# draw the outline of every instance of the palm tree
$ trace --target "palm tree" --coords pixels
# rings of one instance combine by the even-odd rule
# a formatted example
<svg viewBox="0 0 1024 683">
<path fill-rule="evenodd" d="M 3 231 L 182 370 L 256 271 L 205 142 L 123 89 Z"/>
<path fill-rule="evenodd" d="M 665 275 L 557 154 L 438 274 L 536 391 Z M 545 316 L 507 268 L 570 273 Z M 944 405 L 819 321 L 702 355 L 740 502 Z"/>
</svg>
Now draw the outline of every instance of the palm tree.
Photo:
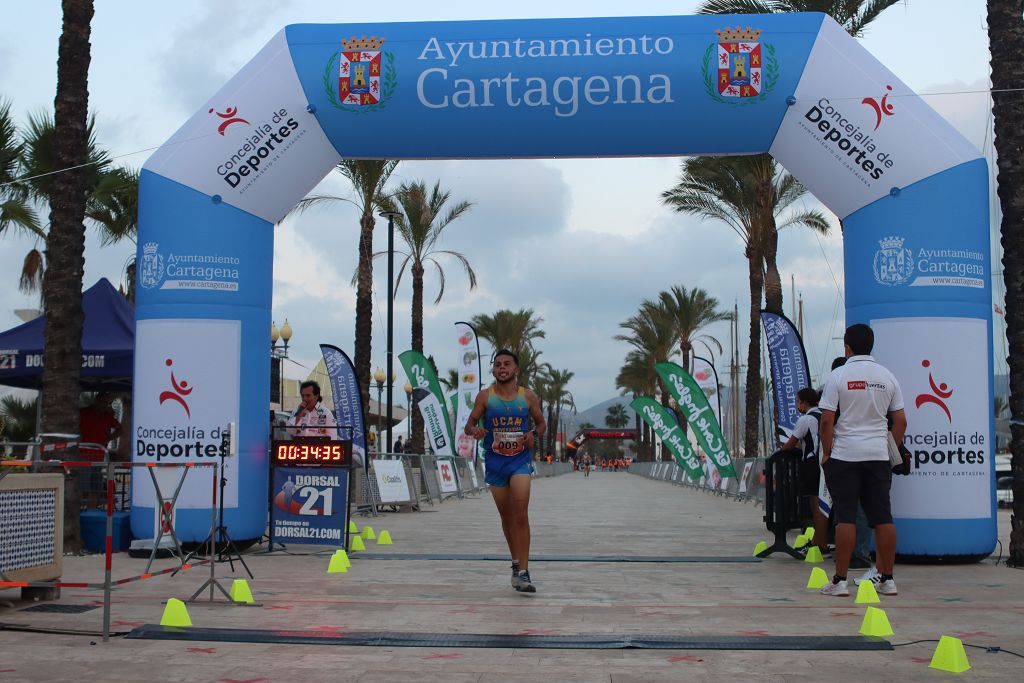
<svg viewBox="0 0 1024 683">
<path fill-rule="evenodd" d="M 445 211 L 445 206 L 451 197 L 451 191 L 442 191 L 438 181 L 429 192 L 423 181 L 402 184 L 395 193 L 393 201 L 390 197 L 386 203 L 391 204 L 395 199 L 402 214 L 396 225 L 400 236 L 408 248 L 399 269 L 395 284 L 396 291 L 407 269 L 411 272 L 412 287 L 411 345 L 414 351 L 423 353 L 423 282 L 427 264 L 434 266 L 439 282 L 439 290 L 433 304 L 439 304 L 445 291 L 446 277 L 438 257 L 445 256 L 453 258 L 462 266 L 468 277 L 470 289 L 476 288 L 476 275 L 465 255 L 459 252 L 437 248 L 439 241 L 445 229 L 469 210 L 472 204 L 467 201 L 459 201 Z M 413 415 L 412 443 L 418 446 L 423 443 L 423 424 L 422 417 L 417 410 Z M 388 252 L 379 252 L 373 256 L 384 255 Z"/>
<path fill-rule="evenodd" d="M 1013 474 L 1013 506 L 1010 537 L 1009 565 L 1019 567 L 1024 566 L 1024 427 L 1020 423 L 1020 416 L 1024 415 L 1024 300 L 1020 297 L 1024 289 L 1024 162 L 1020 155 L 1022 126 L 1024 122 L 1024 102 L 1014 90 L 1024 81 L 1024 66 L 1019 59 L 1024 46 L 1024 25 L 1021 20 L 1020 3 L 1013 0 L 989 0 L 987 21 L 990 41 L 995 143 L 998 160 L 998 194 L 1002 210 L 1001 241 L 1003 249 L 1003 266 L 1006 291 L 1006 320 L 1009 349 L 1008 361 L 1010 380 L 1009 409 L 1016 420 L 1011 421 L 1011 466 Z"/>
<path fill-rule="evenodd" d="M 616 376 L 616 387 L 621 390 L 622 395 L 630 395 L 634 399 L 640 396 L 655 396 L 655 378 L 650 371 L 651 365 L 643 352 L 632 350 L 627 355 L 624 363 Z M 643 459 L 651 457 L 649 433 L 648 425 L 641 420 L 639 414 L 634 413 L 634 427 L 637 433 L 638 451 L 638 458 Z"/>
<path fill-rule="evenodd" d="M 314 195 L 301 200 L 293 210 L 300 212 L 317 205 L 346 201 L 354 203 L 360 209 L 360 235 L 358 245 L 358 263 L 353 283 L 356 287 L 356 305 L 354 366 L 359 382 L 364 423 L 368 424 L 369 396 L 369 379 L 371 375 L 373 285 L 373 232 L 375 225 L 374 210 L 383 207 L 386 185 L 399 162 L 391 160 L 359 160 L 343 159 L 335 169 L 349 180 L 356 193 L 356 201 L 330 195 Z"/>
<path fill-rule="evenodd" d="M 713 336 L 706 334 L 699 334 L 702 329 L 711 324 L 732 319 L 732 312 L 718 310 L 718 300 L 699 287 L 688 290 L 683 286 L 673 286 L 670 290 L 661 292 L 658 299 L 660 306 L 673 321 L 678 339 L 683 368 L 690 370 L 690 359 L 694 343 L 699 342 L 712 344 L 722 353 L 721 343 Z"/>
<path fill-rule="evenodd" d="M 0 429 L 0 434 L 4 438 L 13 442 L 28 442 L 36 435 L 36 425 L 38 397 L 30 399 L 22 399 L 13 395 L 8 395 L 0 398 L 0 421 L 3 425 Z"/>
<path fill-rule="evenodd" d="M 88 78 L 91 24 L 94 9 L 92 0 L 63 0 L 63 25 L 58 48 L 53 155 L 56 169 L 49 198 L 50 224 L 46 248 L 49 265 L 43 278 L 43 306 L 47 319 L 44 336 L 41 433 L 77 433 L 79 420 L 77 403 L 81 365 L 81 338 L 83 322 L 82 293 L 85 238 L 84 222 L 87 196 L 88 126 Z M 76 477 L 68 477 L 65 488 L 65 550 L 77 552 L 81 544 L 79 521 L 81 496 Z"/>
<path fill-rule="evenodd" d="M 903 0 L 706 0 L 697 10 L 696 14 L 754 14 L 800 12 L 819 12 L 829 14 L 853 37 L 862 37 L 868 24 L 875 19 L 886 9 Z"/>
<path fill-rule="evenodd" d="M 662 193 L 663 202 L 679 212 L 724 222 L 740 237 L 748 263 L 750 311 L 745 432 L 745 449 L 748 454 L 757 453 L 758 415 L 760 396 L 760 313 L 762 294 L 765 288 L 764 263 L 772 242 L 776 239 L 779 227 L 802 225 L 820 232 L 827 231 L 828 222 L 821 212 L 802 208 L 791 209 L 792 204 L 806 192 L 802 185 L 786 172 L 780 170 L 777 163 L 766 153 L 752 156 L 715 157 L 695 157 L 683 160 L 679 181 L 674 187 Z M 772 303 L 781 309 L 781 283 L 778 301 Z"/>
<path fill-rule="evenodd" d="M 11 226 L 45 239 L 45 234 L 39 224 L 39 219 L 33 209 L 28 188 L 25 184 L 19 181 L 24 146 L 10 112 L 10 102 L 0 99 L 0 236 Z"/>
<path fill-rule="evenodd" d="M 522 378 L 524 366 L 523 359 L 524 351 L 532 350 L 534 340 L 545 338 L 545 332 L 540 326 L 544 319 L 535 315 L 533 309 L 521 309 L 517 311 L 503 309 L 496 311 L 493 315 L 481 314 L 474 315 L 471 322 L 480 337 L 490 342 L 494 350 L 505 349 L 511 350 L 520 357 L 520 374 Z M 532 362 L 530 370 L 535 372 L 537 364 Z"/>
<path fill-rule="evenodd" d="M 542 388 L 548 408 L 545 453 L 553 452 L 563 405 L 575 410 L 575 404 L 573 394 L 567 390 L 567 385 L 575 375 L 573 371 L 555 369 L 548 366 L 543 374 Z"/>
<path fill-rule="evenodd" d="M 615 429 L 620 429 L 625 427 L 629 422 L 628 412 L 624 406 L 620 404 L 615 404 L 608 408 L 605 418 L 605 424 L 609 427 Z"/>
<path fill-rule="evenodd" d="M 646 383 L 652 388 L 649 395 L 655 396 L 654 387 L 657 387 L 663 406 L 668 406 L 669 395 L 655 369 L 656 363 L 666 361 L 672 354 L 677 338 L 674 322 L 668 312 L 657 302 L 646 300 L 641 305 L 640 311 L 619 325 L 622 328 L 629 330 L 630 334 L 616 335 L 615 339 L 629 343 L 634 349 L 625 359 L 632 372 L 643 372 L 646 376 Z"/>
<path fill-rule="evenodd" d="M 85 218 L 100 230 L 102 242 L 105 246 L 127 238 L 134 242 L 137 226 L 138 172 L 129 169 L 111 166 L 109 153 L 98 145 L 95 134 L 95 117 L 90 117 L 88 125 L 87 162 L 85 173 L 86 206 Z M 22 183 L 29 198 L 39 204 L 51 203 L 59 168 L 55 154 L 56 132 L 54 119 L 45 113 L 31 114 L 27 125 L 21 136 L 21 171 L 26 178 Z M 38 291 L 42 284 L 48 262 L 42 250 L 32 247 L 25 257 L 18 287 L 27 294 Z M 45 239 L 51 226 L 33 232 Z"/>
</svg>

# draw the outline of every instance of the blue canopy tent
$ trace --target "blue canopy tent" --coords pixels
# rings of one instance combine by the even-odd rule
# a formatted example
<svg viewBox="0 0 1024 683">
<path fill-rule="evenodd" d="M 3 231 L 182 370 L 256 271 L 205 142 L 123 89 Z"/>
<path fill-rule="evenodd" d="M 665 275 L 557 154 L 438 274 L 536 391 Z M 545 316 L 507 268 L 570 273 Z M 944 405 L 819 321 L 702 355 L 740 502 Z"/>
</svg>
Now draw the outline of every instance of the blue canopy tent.
<svg viewBox="0 0 1024 683">
<path fill-rule="evenodd" d="M 114 389 L 130 389 L 133 369 L 134 327 L 134 309 L 108 280 L 104 278 L 83 293 L 84 322 L 83 326 L 81 383 L 83 390 Z M 34 389 L 41 388 L 44 335 L 47 317 L 43 316 L 0 333 L 0 385 Z"/>
</svg>

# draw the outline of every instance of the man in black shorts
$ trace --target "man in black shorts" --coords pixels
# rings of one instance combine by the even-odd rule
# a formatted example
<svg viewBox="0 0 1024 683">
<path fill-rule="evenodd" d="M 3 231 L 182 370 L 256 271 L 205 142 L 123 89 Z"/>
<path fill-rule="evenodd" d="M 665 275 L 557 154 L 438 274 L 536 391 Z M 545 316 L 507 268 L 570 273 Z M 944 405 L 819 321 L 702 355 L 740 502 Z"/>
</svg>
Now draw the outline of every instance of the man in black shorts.
<svg viewBox="0 0 1024 683">
<path fill-rule="evenodd" d="M 893 572 L 896 544 L 896 534 L 891 515 L 889 493 L 891 478 L 887 441 L 888 419 L 893 421 L 892 434 L 898 444 L 902 442 L 907 425 L 901 390 L 894 376 L 870 356 L 874 341 L 873 331 L 867 325 L 857 324 L 847 328 L 844 338 L 847 363 L 834 371 L 827 380 L 820 400 L 822 464 L 828 489 L 832 497 L 836 526 L 835 574 L 832 581 L 820 591 L 825 595 L 849 596 L 846 576 L 855 541 L 855 525 L 858 501 L 862 507 L 875 534 L 878 576 L 872 579 L 879 593 L 886 595 L 897 595 Z M 834 417 L 839 410 L 839 421 Z"/>
</svg>

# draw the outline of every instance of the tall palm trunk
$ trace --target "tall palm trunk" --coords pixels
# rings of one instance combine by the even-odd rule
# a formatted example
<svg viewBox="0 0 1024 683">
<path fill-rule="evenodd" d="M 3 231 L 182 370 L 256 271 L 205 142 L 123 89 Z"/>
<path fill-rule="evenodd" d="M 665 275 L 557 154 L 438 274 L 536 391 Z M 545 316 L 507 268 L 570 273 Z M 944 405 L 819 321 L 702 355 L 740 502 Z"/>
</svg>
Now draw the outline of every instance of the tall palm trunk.
<svg viewBox="0 0 1024 683">
<path fill-rule="evenodd" d="M 1020 0 L 988 0 L 988 19 L 995 125 L 995 143 L 998 156 L 998 192 L 1003 213 L 1002 224 L 1003 269 L 1006 292 L 1006 318 L 1009 353 L 1011 440 L 1013 486 L 1009 563 L 1017 567 L 1024 566 L 1024 423 L 1024 353 L 1024 266 L 1024 139 L 1021 132 L 1024 127 L 1024 100 L 1014 91 L 1024 80 L 1024 63 L 1020 60 L 1024 49 L 1024 25 L 1022 21 Z"/>
<path fill-rule="evenodd" d="M 411 264 L 412 282 L 412 328 L 411 333 L 412 349 L 422 354 L 423 350 L 423 284 L 425 269 L 421 263 L 415 261 Z M 424 423 L 418 408 L 418 402 L 414 404 L 412 419 L 412 433 L 411 438 L 417 452 L 426 453 L 424 445 Z"/>
<path fill-rule="evenodd" d="M 748 260 L 750 299 L 750 314 L 748 355 L 746 381 L 746 408 L 744 438 L 745 456 L 749 458 L 758 456 L 758 431 L 761 390 L 760 375 L 760 307 L 763 287 L 762 256 L 749 248 L 747 256 Z"/>
<path fill-rule="evenodd" d="M 369 425 L 370 390 L 369 381 L 371 373 L 373 260 L 373 233 L 375 225 L 372 203 L 368 203 L 360 219 L 360 236 L 358 248 L 355 335 L 355 354 L 354 363 L 356 376 L 359 380 L 364 424 Z"/>
<path fill-rule="evenodd" d="M 55 101 L 54 164 L 59 171 L 54 177 L 51 198 L 50 229 L 47 239 L 47 267 L 43 281 L 43 303 L 46 316 L 42 384 L 42 432 L 79 433 L 78 395 L 81 364 L 81 337 L 83 321 L 82 288 L 84 265 L 86 190 L 84 163 L 87 157 L 88 79 L 91 22 L 94 12 L 92 0 L 63 0 L 63 29 L 59 40 L 57 89 Z M 81 495 L 75 476 L 67 478 L 65 489 L 64 522 L 65 551 L 78 552 L 81 544 L 79 521 Z"/>
<path fill-rule="evenodd" d="M 764 293 L 765 309 L 779 314 L 783 314 L 783 288 L 777 262 L 778 246 L 778 234 L 777 230 L 772 230 L 765 240 L 765 251 L 764 255 L 765 267 Z"/>
</svg>

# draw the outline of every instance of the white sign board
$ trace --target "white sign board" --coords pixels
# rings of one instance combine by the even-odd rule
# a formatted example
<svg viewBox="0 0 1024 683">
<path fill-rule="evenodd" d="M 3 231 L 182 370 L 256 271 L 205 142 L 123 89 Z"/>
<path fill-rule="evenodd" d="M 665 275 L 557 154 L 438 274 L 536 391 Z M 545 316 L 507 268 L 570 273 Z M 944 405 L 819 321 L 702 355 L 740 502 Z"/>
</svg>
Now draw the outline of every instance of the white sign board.
<svg viewBox="0 0 1024 683">
<path fill-rule="evenodd" d="M 455 493 L 458 491 L 454 464 L 451 458 L 438 458 L 436 461 L 436 466 L 439 485 L 441 491 L 445 493 Z"/>
<path fill-rule="evenodd" d="M 905 318 L 871 321 L 875 336 L 874 356 L 883 365 L 893 370 L 901 387 L 908 426 L 904 443 L 913 456 L 910 476 L 893 476 L 891 499 L 893 517 L 935 519 L 988 518 L 991 514 L 991 460 L 994 455 L 990 435 L 989 413 L 992 400 L 991 380 L 978 382 L 979 377 L 990 377 L 986 353 L 968 351 L 988 348 L 988 322 L 980 319 L 952 318 Z"/>
<path fill-rule="evenodd" d="M 139 320 L 136 325 L 135 386 L 134 424 L 132 436 L 133 462 L 188 463 L 219 463 L 222 434 L 230 423 L 239 421 L 240 343 L 240 321 L 196 319 Z M 176 508 L 209 508 L 211 503 L 210 478 L 204 469 L 190 472 L 177 501 Z M 133 480 L 133 504 L 145 507 L 156 507 L 152 480 L 140 470 Z M 225 460 L 225 507 L 237 507 L 238 494 L 237 456 Z M 178 480 L 175 475 L 161 475 L 161 491 L 169 498 L 175 489 L 165 484 L 164 479 Z"/>
<path fill-rule="evenodd" d="M 373 467 L 382 503 L 409 502 L 409 488 L 402 460 L 374 460 Z"/>
</svg>

